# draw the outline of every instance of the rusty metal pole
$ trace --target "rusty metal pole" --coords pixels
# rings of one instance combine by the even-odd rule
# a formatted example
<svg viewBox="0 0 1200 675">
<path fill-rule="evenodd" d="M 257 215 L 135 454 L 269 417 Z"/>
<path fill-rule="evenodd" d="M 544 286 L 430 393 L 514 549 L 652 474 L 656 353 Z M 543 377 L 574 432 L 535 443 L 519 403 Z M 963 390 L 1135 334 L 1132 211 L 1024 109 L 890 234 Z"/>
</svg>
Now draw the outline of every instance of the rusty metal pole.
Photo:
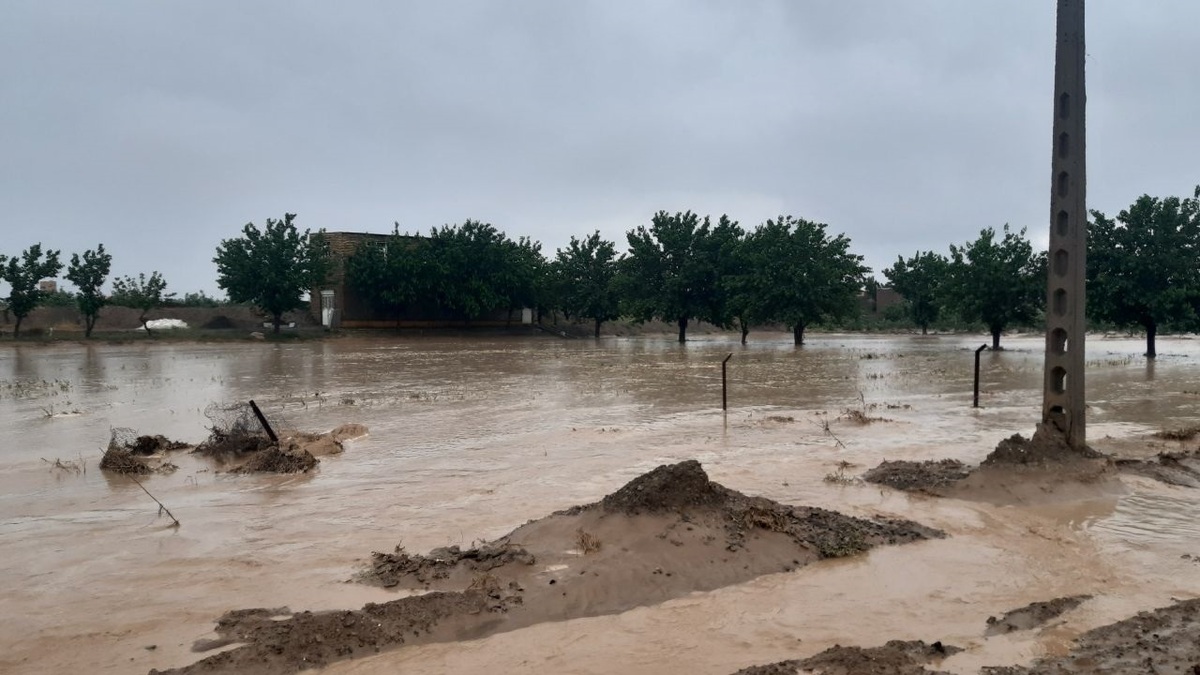
<svg viewBox="0 0 1200 675">
<path fill-rule="evenodd" d="M 727 411 L 727 386 L 726 365 L 734 353 L 729 353 L 722 362 L 722 409 Z"/>
<path fill-rule="evenodd" d="M 980 375 L 980 356 L 982 351 L 988 348 L 986 344 L 985 344 L 979 347 L 974 353 L 974 384 L 973 407 L 978 409 L 979 405 Z"/>
<path fill-rule="evenodd" d="M 254 401 L 250 399 L 249 404 L 252 410 L 258 419 L 263 428 L 272 442 L 278 444 L 279 439 L 262 412 Z"/>
</svg>

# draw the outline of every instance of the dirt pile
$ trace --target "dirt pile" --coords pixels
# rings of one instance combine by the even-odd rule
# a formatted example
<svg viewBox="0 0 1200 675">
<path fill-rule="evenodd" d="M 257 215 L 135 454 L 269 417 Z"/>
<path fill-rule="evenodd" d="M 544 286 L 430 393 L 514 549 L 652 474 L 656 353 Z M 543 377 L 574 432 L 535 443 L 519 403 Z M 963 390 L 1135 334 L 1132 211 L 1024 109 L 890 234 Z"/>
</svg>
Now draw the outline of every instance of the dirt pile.
<svg viewBox="0 0 1200 675">
<path fill-rule="evenodd" d="M 123 428 L 113 428 L 110 432 L 110 441 L 100 463 L 100 469 L 122 474 L 145 475 L 156 473 L 166 473 L 176 470 L 177 466 L 156 455 L 189 447 L 186 443 L 172 441 L 160 435 L 151 436 L 145 435 L 139 436 L 133 429 Z"/>
<path fill-rule="evenodd" d="M 747 496 L 712 482 L 697 461 L 657 467 L 597 502 L 563 511 L 526 523 L 503 537 L 464 550 L 456 546 L 436 549 L 425 555 L 409 554 L 399 547 L 392 553 L 373 553 L 372 564 L 358 575 L 361 582 L 429 591 L 425 594 L 365 607 L 359 612 L 302 613 L 264 620 L 264 610 L 242 612 L 218 626 L 218 632 L 241 645 L 176 672 L 288 672 L 397 645 L 474 638 L 545 622 L 615 613 L 741 582 L 765 574 L 791 571 L 821 559 L 856 554 L 878 545 L 903 543 L 944 536 L 941 532 L 905 520 L 857 518 L 822 509 L 789 506 L 759 497 Z M 392 624 L 379 619 L 380 613 L 396 618 Z"/>
<path fill-rule="evenodd" d="M 1159 453 L 1151 460 L 1121 458 L 1113 461 L 1120 471 L 1147 477 L 1172 485 L 1195 488 L 1200 487 L 1200 451 L 1167 451 Z"/>
<path fill-rule="evenodd" d="M 921 461 L 886 461 L 863 474 L 863 479 L 868 482 L 885 485 L 896 489 L 908 491 L 935 491 L 940 488 L 945 488 L 967 477 L 970 473 L 970 469 L 963 462 L 953 459 Z"/>
<path fill-rule="evenodd" d="M 905 641 L 893 640 L 880 647 L 868 648 L 835 646 L 806 659 L 785 661 L 766 665 L 749 667 L 738 671 L 734 675 L 792 675 L 815 672 L 825 675 L 927 675 L 938 672 L 928 670 L 924 666 L 961 651 L 958 647 L 944 645 L 939 641 L 929 645 L 923 641 Z"/>
<path fill-rule="evenodd" d="M 148 464 L 136 457 L 130 450 L 114 446 L 110 446 L 103 455 L 100 464 L 100 469 L 121 474 L 146 475 L 156 472 Z"/>
<path fill-rule="evenodd" d="M 660 466 L 630 482 L 615 492 L 603 498 L 600 503 L 606 511 L 631 515 L 680 511 L 691 508 L 716 506 L 726 498 L 718 484 L 711 482 L 697 460 L 687 460 L 676 464 Z"/>
<path fill-rule="evenodd" d="M 536 561 L 535 557 L 523 548 L 504 542 L 483 545 L 462 550 L 457 546 L 434 549 L 427 555 L 408 554 L 398 545 L 393 553 L 373 552 L 372 557 L 372 566 L 366 576 L 368 580 L 388 588 L 395 587 L 405 578 L 415 579 L 419 583 L 427 586 L 434 581 L 448 578 L 451 571 L 462 566 L 472 572 L 485 572 L 510 564 L 534 565 Z"/>
<path fill-rule="evenodd" d="M 983 466 L 1046 464 L 1058 464 L 1086 459 L 1101 459 L 1105 456 L 1087 446 L 1081 449 L 1072 448 L 1061 434 L 1050 431 L 1045 425 L 1039 425 L 1031 439 L 1025 439 L 1019 433 L 1001 441 L 993 452 L 988 455 L 982 463 Z"/>
<path fill-rule="evenodd" d="M 492 585 L 450 593 L 437 592 L 383 603 L 369 603 L 360 610 L 292 613 L 285 608 L 273 610 L 256 609 L 228 612 L 219 619 L 215 630 L 222 639 L 200 643 L 194 649 L 208 650 L 236 643 L 245 643 L 239 647 L 213 655 L 189 666 L 164 671 L 152 670 L 150 675 L 172 673 L 289 673 L 322 667 L 332 662 L 378 653 L 382 648 L 417 642 L 443 641 L 468 637 L 456 633 L 453 617 L 486 617 L 503 614 L 522 602 L 518 594 Z"/>
<path fill-rule="evenodd" d="M 274 444 L 269 444 L 264 448 L 254 453 L 244 462 L 231 469 L 231 473 L 304 473 L 316 467 L 320 461 L 310 453 L 301 449 L 294 449 Z"/>
<path fill-rule="evenodd" d="M 1029 666 L 986 667 L 981 672 L 987 675 L 1061 675 L 1081 673 L 1200 673 L 1200 599 L 1192 599 L 1137 615 L 1119 622 L 1088 631 L 1079 637 L 1066 656 L 1040 658 Z"/>
<path fill-rule="evenodd" d="M 998 618 L 994 616 L 988 618 L 985 634 L 989 636 L 1031 629 L 1042 625 L 1066 612 L 1076 608 L 1087 600 L 1092 599 L 1092 595 L 1078 595 L 1054 599 L 1049 601 L 1035 602 L 1020 608 L 1006 612 L 1003 616 Z"/>
</svg>

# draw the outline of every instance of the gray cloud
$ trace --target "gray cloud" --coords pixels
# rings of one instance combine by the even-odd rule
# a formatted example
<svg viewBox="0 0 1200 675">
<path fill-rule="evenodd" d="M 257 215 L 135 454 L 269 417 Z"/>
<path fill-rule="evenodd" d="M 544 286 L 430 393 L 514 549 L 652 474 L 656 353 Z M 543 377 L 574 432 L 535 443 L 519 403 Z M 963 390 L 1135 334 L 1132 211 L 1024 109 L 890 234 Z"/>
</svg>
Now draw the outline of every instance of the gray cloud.
<svg viewBox="0 0 1200 675">
<path fill-rule="evenodd" d="M 10 254 L 36 241 L 72 252 L 104 242 L 114 255 L 115 274 L 162 269 L 173 289 L 215 291 L 214 247 L 246 223 L 297 211 L 303 227 L 387 232 L 394 220 L 412 231 L 473 217 L 542 241 L 547 252 L 597 228 L 616 241 L 659 209 L 728 213 L 749 227 L 781 212 L 819 220 L 848 235 L 876 270 L 918 249 L 942 250 L 990 225 L 1028 226 L 1038 242 L 1046 233 L 1054 4 L 995 0 L 663 2 L 455 2 L 51 3 L 17 0 L 4 4 L 0 26 L 0 250 Z M 1193 36 L 1200 5 L 1184 0 L 1138 3 L 1111 0 L 1089 3 L 1089 195 L 1092 208 L 1117 211 L 1141 194 L 1189 194 L 1198 181 L 1200 95 L 1194 82 L 1200 44 Z"/>
</svg>

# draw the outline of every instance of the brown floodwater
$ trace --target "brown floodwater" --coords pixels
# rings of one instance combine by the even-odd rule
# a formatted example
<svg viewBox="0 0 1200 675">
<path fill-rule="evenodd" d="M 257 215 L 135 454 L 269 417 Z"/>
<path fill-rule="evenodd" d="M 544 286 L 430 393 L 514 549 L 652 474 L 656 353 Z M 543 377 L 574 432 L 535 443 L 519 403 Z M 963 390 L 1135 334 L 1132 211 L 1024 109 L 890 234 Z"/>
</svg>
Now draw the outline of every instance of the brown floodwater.
<svg viewBox="0 0 1200 675">
<path fill-rule="evenodd" d="M 913 496 L 870 485 L 824 481 L 831 472 L 851 477 L 884 459 L 982 459 L 1004 436 L 1031 432 L 1040 410 L 1041 336 L 1005 337 L 1006 351 L 983 354 L 982 409 L 971 409 L 971 362 L 982 337 L 814 335 L 801 350 L 785 334 L 754 334 L 744 348 L 731 336 L 709 336 L 679 346 L 670 337 L 591 340 L 503 337 L 349 338 L 279 345 L 263 343 L 0 346 L 0 607 L 0 673 L 139 672 L 195 662 L 192 641 L 211 636 L 214 618 L 233 608 L 290 606 L 293 610 L 347 608 L 397 595 L 349 582 L 374 550 L 421 550 L 493 538 L 552 511 L 598 499 L 656 464 L 698 458 L 714 480 L 742 492 L 859 515 L 897 515 L 947 530 L 948 539 L 882 549 L 610 616 L 543 624 L 470 642 L 409 647 L 329 667 L 331 673 L 439 672 L 726 673 L 748 665 L 809 655 L 837 643 L 870 646 L 892 639 L 939 640 L 969 648 L 940 666 L 955 673 L 1062 652 L 1081 631 L 1200 592 L 1200 565 L 1180 556 L 1200 554 L 1200 511 L 1194 491 L 1123 476 L 1123 490 L 1085 490 L 1031 504 L 994 504 Z M 177 455 L 178 472 L 146 478 L 144 484 L 183 524 L 176 530 L 132 480 L 99 472 L 98 460 L 114 426 L 198 443 L 206 434 L 206 406 L 254 399 L 282 425 L 315 432 L 356 421 L 371 430 L 308 476 L 231 476 L 187 455 Z M 1099 450 L 1154 453 L 1150 432 L 1200 423 L 1200 341 L 1160 338 L 1158 361 L 1146 364 L 1141 340 L 1093 337 L 1088 342 L 1089 439 Z M 986 618 L 1037 600 L 1082 593 L 1097 596 L 1049 629 L 982 638 Z M 721 412 L 720 361 L 729 353 L 729 412 Z M 850 408 L 886 419 L 860 426 L 839 416 Z M 54 461 L 85 463 L 86 474 L 53 467 Z"/>
</svg>

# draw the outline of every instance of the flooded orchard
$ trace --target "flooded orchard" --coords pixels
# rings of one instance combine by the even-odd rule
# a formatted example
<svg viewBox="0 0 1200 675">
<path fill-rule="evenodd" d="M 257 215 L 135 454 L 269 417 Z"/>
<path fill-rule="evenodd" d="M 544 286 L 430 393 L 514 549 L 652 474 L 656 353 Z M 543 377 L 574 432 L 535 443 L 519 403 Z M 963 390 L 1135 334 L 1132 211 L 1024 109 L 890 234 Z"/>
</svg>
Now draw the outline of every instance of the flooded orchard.
<svg viewBox="0 0 1200 675">
<path fill-rule="evenodd" d="M 679 345 L 668 337 L 591 340 L 514 337 L 340 338 L 322 342 L 0 346 L 0 542 L 0 596 L 9 618 L 0 627 L 0 670 L 7 673 L 136 672 L 185 666 L 209 654 L 191 651 L 195 641 L 212 638 L 215 619 L 231 609 L 290 607 L 292 611 L 350 609 L 396 599 L 399 593 L 357 582 L 375 550 L 422 552 L 494 539 L 535 518 L 599 499 L 659 465 L 696 458 L 714 481 L 745 494 L 869 518 L 904 518 L 945 532 L 948 537 L 876 549 L 616 613 L 540 623 L 475 639 L 403 646 L 326 667 L 328 673 L 453 672 L 728 673 L 756 664 L 806 657 L 837 644 L 875 646 L 892 639 L 942 641 L 965 648 L 936 667 L 957 674 L 1064 653 L 1087 630 L 1200 593 L 1200 492 L 1128 474 L 1107 487 L 1080 485 L 984 500 L 942 499 L 864 483 L 856 477 L 883 460 L 958 459 L 974 465 L 1012 433 L 1030 434 L 1041 413 L 1042 337 L 1005 338 L 1005 352 L 983 352 L 981 408 L 971 409 L 972 361 L 981 337 L 815 335 L 799 350 L 785 334 L 759 334 L 743 347 L 731 336 L 711 336 Z M 114 426 L 196 443 L 208 434 L 207 406 L 253 399 L 280 425 L 312 432 L 358 422 L 370 430 L 307 474 L 235 475 L 186 453 L 171 456 L 178 471 L 139 479 L 183 524 L 176 529 L 137 482 L 97 468 Z M 1152 433 L 1200 424 L 1200 343 L 1160 338 L 1160 357 L 1147 364 L 1141 339 L 1093 338 L 1088 343 L 1089 442 L 1098 450 L 1132 456 L 1195 447 L 1196 441 L 1158 440 Z M 1093 597 L 1040 629 L 985 636 L 986 620 L 1029 603 L 1081 595 Z M 729 352 L 729 411 L 721 411 L 721 361 Z"/>
</svg>

